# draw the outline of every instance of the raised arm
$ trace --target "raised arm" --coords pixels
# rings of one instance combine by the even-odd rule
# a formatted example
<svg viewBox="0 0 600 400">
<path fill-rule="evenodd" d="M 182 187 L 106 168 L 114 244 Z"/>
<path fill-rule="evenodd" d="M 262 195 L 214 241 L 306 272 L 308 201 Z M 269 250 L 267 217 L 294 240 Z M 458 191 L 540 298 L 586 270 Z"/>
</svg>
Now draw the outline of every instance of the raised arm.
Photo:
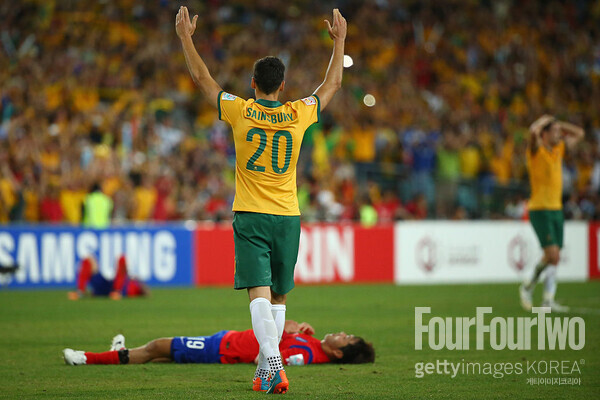
<svg viewBox="0 0 600 400">
<path fill-rule="evenodd" d="M 560 128 L 565 141 L 565 143 L 568 148 L 572 148 L 580 141 L 584 138 L 585 133 L 583 129 L 571 123 L 562 121 L 557 122 Z"/>
<path fill-rule="evenodd" d="M 217 107 L 217 96 L 222 89 L 218 83 L 213 79 L 201 57 L 196 50 L 192 40 L 192 36 L 196 28 L 196 23 L 198 18 L 197 14 L 190 22 L 189 13 L 187 7 L 181 6 L 176 17 L 176 31 L 181 41 L 186 63 L 193 80 L 214 107 Z"/>
<path fill-rule="evenodd" d="M 540 145 L 540 137 L 541 131 L 543 127 L 554 119 L 554 117 L 550 115 L 543 115 L 534 122 L 531 125 L 529 129 L 530 133 L 529 140 L 528 144 L 531 152 L 533 155 L 537 150 Z"/>
<path fill-rule="evenodd" d="M 329 65 L 323 83 L 315 90 L 314 94 L 318 96 L 320 101 L 321 110 L 323 110 L 336 92 L 341 87 L 342 81 L 343 67 L 344 49 L 347 27 L 346 21 L 337 8 L 333 10 L 333 20 L 332 25 L 326 20 L 329 35 L 333 41 L 333 50 Z"/>
</svg>

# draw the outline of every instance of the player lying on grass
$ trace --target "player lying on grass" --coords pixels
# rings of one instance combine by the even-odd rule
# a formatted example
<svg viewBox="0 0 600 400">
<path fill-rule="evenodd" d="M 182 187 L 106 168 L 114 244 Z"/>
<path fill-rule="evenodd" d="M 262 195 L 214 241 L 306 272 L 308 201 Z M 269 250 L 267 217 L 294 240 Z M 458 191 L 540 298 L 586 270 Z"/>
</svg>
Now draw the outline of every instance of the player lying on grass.
<svg viewBox="0 0 600 400">
<path fill-rule="evenodd" d="M 106 279 L 98 270 L 97 261 L 92 257 L 87 257 L 81 261 L 81 265 L 77 279 L 77 291 L 68 292 L 68 299 L 75 300 L 85 296 L 108 296 L 113 299 L 117 300 L 123 297 L 130 297 L 143 296 L 149 294 L 149 290 L 147 286 L 128 275 L 126 258 L 123 254 L 117 261 L 115 278 L 111 280 Z"/>
<path fill-rule="evenodd" d="M 258 363 L 259 345 L 252 329 L 242 331 L 225 330 L 209 336 L 161 338 L 153 340 L 143 346 L 131 349 L 125 348 L 125 338 L 120 334 L 114 337 L 110 352 L 96 353 L 63 349 L 65 363 L 72 365 L 97 364 L 141 364 L 149 362 L 206 363 L 232 364 L 237 363 Z M 287 320 L 279 347 L 285 365 L 303 365 L 323 363 L 345 363 L 354 364 L 374 362 L 375 352 L 372 345 L 361 338 L 341 332 L 327 335 L 321 340 L 312 337 L 315 332 L 310 324 Z M 266 391 L 268 384 L 264 387 L 254 386 L 254 391 Z"/>
</svg>

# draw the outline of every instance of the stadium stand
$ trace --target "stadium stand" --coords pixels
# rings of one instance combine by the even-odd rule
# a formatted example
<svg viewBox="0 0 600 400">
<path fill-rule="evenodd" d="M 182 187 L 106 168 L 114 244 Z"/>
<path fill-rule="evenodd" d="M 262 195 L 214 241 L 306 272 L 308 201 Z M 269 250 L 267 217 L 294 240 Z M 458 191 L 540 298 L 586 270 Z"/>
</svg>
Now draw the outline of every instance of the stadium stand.
<svg viewBox="0 0 600 400">
<path fill-rule="evenodd" d="M 528 125 L 545 111 L 586 128 L 586 141 L 566 159 L 563 169 L 565 212 L 570 219 L 600 218 L 600 1 L 486 1 L 406 2 L 344 0 L 336 2 L 350 23 L 346 50 L 355 63 L 345 71 L 342 93 L 335 97 L 321 121 L 306 132 L 299 167 L 298 196 L 305 221 L 363 220 L 365 224 L 389 222 L 398 219 L 453 218 L 524 218 L 528 184 L 524 158 Z M 195 88 L 186 67 L 173 25 L 177 5 L 167 1 L 42 1 L 2 2 L 3 27 L 0 33 L 0 222 L 41 222 L 81 224 L 83 201 L 94 183 L 100 182 L 102 191 L 114 200 L 112 221 L 230 220 L 234 189 L 234 151 L 230 131 Z M 216 80 L 228 91 L 246 97 L 253 96 L 249 84 L 253 61 L 268 54 L 280 57 L 288 67 L 285 99 L 298 99 L 311 93 L 322 79 L 331 48 L 322 21 L 332 6 L 323 1 L 253 1 L 190 1 L 188 7 L 200 16 L 195 39 Z M 366 94 L 373 95 L 377 103 L 369 108 L 363 100 Z M 301 16 L 299 3 L 312 14 Z"/>
</svg>

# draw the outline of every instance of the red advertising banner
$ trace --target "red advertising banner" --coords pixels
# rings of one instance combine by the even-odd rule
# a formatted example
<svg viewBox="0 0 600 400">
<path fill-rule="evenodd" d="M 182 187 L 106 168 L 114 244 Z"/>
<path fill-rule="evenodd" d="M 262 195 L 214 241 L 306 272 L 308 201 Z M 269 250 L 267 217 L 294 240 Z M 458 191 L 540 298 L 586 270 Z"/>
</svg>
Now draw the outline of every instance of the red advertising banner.
<svg viewBox="0 0 600 400">
<path fill-rule="evenodd" d="M 331 224 L 320 224 L 316 225 L 303 225 L 301 234 L 298 261 L 296 266 L 295 279 L 297 283 L 381 282 L 393 282 L 394 278 L 393 266 L 394 262 L 394 231 L 393 226 L 366 228 L 350 224 L 335 225 Z M 232 285 L 234 270 L 234 245 L 232 228 L 224 225 L 219 227 L 201 227 L 196 230 L 195 235 L 194 263 L 195 267 L 194 281 L 196 285 Z"/>
<path fill-rule="evenodd" d="M 355 249 L 354 253 L 356 266 L 355 281 L 360 282 L 394 282 L 394 229 L 392 225 L 369 228 L 355 227 Z"/>
<path fill-rule="evenodd" d="M 233 231 L 231 226 L 215 226 L 201 227 L 196 229 L 193 240 L 194 246 L 192 250 L 194 267 L 194 281 L 196 285 L 233 285 L 234 277 L 234 250 Z"/>
<path fill-rule="evenodd" d="M 589 230 L 589 279 L 600 279 L 600 267 L 598 247 L 599 247 L 599 237 L 598 233 L 600 229 L 600 223 L 596 222 L 592 222 L 588 224 Z"/>
</svg>

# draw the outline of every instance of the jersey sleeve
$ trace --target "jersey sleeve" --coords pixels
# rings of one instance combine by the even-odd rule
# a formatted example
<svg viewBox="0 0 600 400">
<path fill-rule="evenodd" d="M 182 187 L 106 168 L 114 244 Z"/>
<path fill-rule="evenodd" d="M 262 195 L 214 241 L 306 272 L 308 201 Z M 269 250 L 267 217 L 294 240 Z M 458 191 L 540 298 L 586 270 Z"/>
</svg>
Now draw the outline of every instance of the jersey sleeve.
<svg viewBox="0 0 600 400">
<path fill-rule="evenodd" d="M 310 96 L 296 101 L 292 103 L 297 112 L 304 129 L 308 128 L 308 127 L 314 123 L 319 122 L 320 118 L 320 100 L 318 96 L 314 94 Z"/>
<path fill-rule="evenodd" d="M 218 95 L 217 102 L 218 113 L 219 119 L 229 123 L 232 127 L 238 120 L 242 118 L 243 109 L 244 109 L 246 101 L 242 99 L 235 95 L 228 93 L 224 91 L 220 91 Z"/>
</svg>

